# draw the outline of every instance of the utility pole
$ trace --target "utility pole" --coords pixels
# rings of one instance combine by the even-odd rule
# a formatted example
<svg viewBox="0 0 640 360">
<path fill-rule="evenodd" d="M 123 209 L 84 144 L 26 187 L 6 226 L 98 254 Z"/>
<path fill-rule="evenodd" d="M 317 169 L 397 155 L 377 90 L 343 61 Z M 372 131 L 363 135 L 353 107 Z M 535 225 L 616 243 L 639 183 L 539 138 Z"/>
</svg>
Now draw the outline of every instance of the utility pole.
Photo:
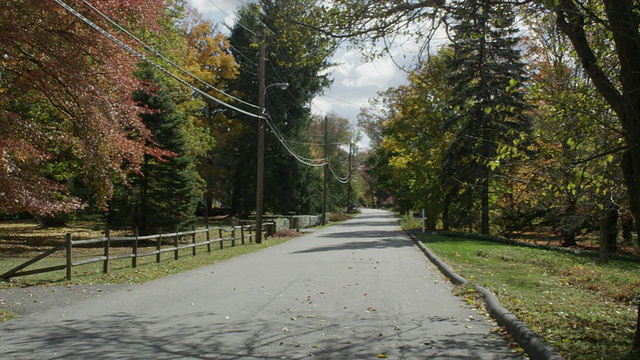
<svg viewBox="0 0 640 360">
<path fill-rule="evenodd" d="M 325 114 L 324 121 L 324 159 L 325 163 L 323 169 L 323 186 L 322 209 L 322 214 L 321 216 L 323 226 L 326 224 L 326 201 L 327 193 L 328 157 L 328 120 Z"/>
<path fill-rule="evenodd" d="M 348 178 L 347 183 L 348 187 L 347 192 L 347 206 L 346 211 L 348 215 L 350 212 L 351 184 L 352 162 L 352 158 L 353 144 L 350 143 L 349 151 L 348 164 Z"/>
<path fill-rule="evenodd" d="M 265 41 L 264 38 L 260 46 L 258 70 L 258 89 L 259 93 L 258 102 L 258 138 L 257 171 L 256 202 L 256 237 L 255 242 L 259 244 L 262 242 L 262 226 L 263 204 L 264 180 L 264 152 L 265 140 L 264 127 L 265 105 Z"/>
</svg>

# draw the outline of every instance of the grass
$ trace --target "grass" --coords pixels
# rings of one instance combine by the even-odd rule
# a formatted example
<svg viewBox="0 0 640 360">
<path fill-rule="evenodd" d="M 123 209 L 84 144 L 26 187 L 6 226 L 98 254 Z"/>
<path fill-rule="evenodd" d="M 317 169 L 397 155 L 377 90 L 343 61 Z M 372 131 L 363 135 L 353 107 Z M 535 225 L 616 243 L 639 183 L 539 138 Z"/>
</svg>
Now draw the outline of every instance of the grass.
<svg viewBox="0 0 640 360">
<path fill-rule="evenodd" d="M 432 234 L 417 234 L 418 238 L 431 250 L 463 277 L 491 290 L 499 299 L 502 305 L 530 327 L 546 342 L 566 359 L 637 359 L 640 354 L 630 354 L 637 317 L 637 308 L 640 286 L 640 262 L 636 259 L 615 259 L 605 264 L 597 262 L 597 254 L 579 254 L 555 250 L 512 245 L 503 243 L 443 236 Z M 459 293 L 467 293 L 466 288 Z"/>
<path fill-rule="evenodd" d="M 66 270 L 56 271 L 13 278 L 8 281 L 0 281 L 0 289 L 12 287 L 47 286 L 63 286 L 105 284 L 137 284 L 194 269 L 273 246 L 291 239 L 292 236 L 265 239 L 262 244 L 248 243 L 241 245 L 238 239 L 235 247 L 231 247 L 231 241 L 224 241 L 224 249 L 220 249 L 218 243 L 212 244 L 210 254 L 205 246 L 198 246 L 196 256 L 192 256 L 192 249 L 179 250 L 179 259 L 174 261 L 174 251 L 161 254 L 161 261 L 157 264 L 155 255 L 139 258 L 137 268 L 131 268 L 131 259 L 119 259 L 110 261 L 108 274 L 103 274 L 103 262 L 87 264 L 73 267 L 72 280 L 66 280 Z M 76 234 L 82 234 L 86 237 L 101 237 L 100 231 L 94 232 L 95 224 L 75 223 L 68 229 L 44 229 L 32 222 L 5 222 L 0 225 L 0 275 L 34 257 L 43 251 L 64 241 L 64 234 L 71 229 Z M 26 268 L 26 270 L 42 268 L 65 264 L 64 251 L 60 251 Z M 102 248 L 74 248 L 74 260 L 102 255 Z M 0 322 L 6 321 L 16 316 L 11 311 L 0 309 Z M 130 247 L 112 248 L 111 253 L 132 252 Z M 140 253 L 155 249 L 141 249 Z"/>
</svg>

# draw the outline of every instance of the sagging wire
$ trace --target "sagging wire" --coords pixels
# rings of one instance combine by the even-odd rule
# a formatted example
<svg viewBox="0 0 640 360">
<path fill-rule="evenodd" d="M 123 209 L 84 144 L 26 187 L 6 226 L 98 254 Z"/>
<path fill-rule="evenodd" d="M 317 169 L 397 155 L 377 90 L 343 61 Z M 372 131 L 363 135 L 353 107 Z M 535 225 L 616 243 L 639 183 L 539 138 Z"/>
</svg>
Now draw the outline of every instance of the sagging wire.
<svg viewBox="0 0 640 360">
<path fill-rule="evenodd" d="M 305 165 L 313 167 L 319 167 L 323 166 L 328 163 L 326 158 L 314 159 L 304 157 L 298 154 L 290 147 L 274 125 L 273 124 L 268 115 L 267 115 L 265 121 L 274 134 L 278 140 L 284 147 L 296 160 Z"/>
<path fill-rule="evenodd" d="M 166 57 L 128 31 L 112 19 L 89 3 L 85 0 L 81 0 L 82 2 L 108 22 L 122 32 L 134 40 L 154 55 L 165 61 L 179 70 L 184 74 L 200 83 L 206 87 L 215 91 L 229 98 L 249 106 L 256 108 L 259 106 L 250 103 L 226 93 L 222 90 L 215 87 L 209 84 L 192 74 L 188 71 Z"/>
<path fill-rule="evenodd" d="M 194 91 L 219 104 L 233 110 L 238 111 L 238 112 L 252 117 L 265 119 L 263 116 L 239 108 L 225 102 L 212 96 L 181 79 L 143 55 L 122 42 L 79 13 L 61 0 L 53 0 L 67 11 L 119 46 L 138 58 L 154 67 L 158 70 Z"/>
</svg>

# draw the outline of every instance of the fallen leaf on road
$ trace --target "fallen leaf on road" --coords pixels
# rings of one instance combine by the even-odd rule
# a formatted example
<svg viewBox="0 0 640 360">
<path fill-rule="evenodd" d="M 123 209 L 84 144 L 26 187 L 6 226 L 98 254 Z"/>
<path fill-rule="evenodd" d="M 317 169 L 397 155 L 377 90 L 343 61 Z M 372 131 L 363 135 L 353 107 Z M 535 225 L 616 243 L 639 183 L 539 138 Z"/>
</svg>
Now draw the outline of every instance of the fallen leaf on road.
<svg viewBox="0 0 640 360">
<path fill-rule="evenodd" d="M 378 356 L 376 357 L 381 358 L 386 358 L 388 357 L 387 354 L 381 353 L 376 355 Z"/>
</svg>

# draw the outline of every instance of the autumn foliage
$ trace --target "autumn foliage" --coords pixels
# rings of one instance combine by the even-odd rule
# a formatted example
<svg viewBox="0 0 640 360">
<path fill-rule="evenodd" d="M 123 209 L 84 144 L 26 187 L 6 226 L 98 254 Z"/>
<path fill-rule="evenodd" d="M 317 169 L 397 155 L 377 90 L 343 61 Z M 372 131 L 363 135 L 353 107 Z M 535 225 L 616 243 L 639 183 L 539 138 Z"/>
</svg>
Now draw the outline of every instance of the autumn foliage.
<svg viewBox="0 0 640 360">
<path fill-rule="evenodd" d="M 159 150 L 144 145 L 150 134 L 139 118 L 140 109 L 131 98 L 133 91 L 140 86 L 134 75 L 139 60 L 68 12 L 55 1 L 29 0 L 11 0 L 0 3 L 0 207 L 3 213 L 27 212 L 43 216 L 72 211 L 84 207 L 83 202 L 70 194 L 70 184 L 84 183 L 93 189 L 97 203 L 102 206 L 112 193 L 112 180 L 125 178 L 127 173 L 138 170 L 143 154 L 160 154 Z M 140 28 L 158 30 L 157 20 L 162 16 L 163 0 L 93 0 L 91 4 L 130 29 Z M 110 30 L 107 23 L 81 1 L 66 1 L 66 3 L 103 28 Z"/>
</svg>

